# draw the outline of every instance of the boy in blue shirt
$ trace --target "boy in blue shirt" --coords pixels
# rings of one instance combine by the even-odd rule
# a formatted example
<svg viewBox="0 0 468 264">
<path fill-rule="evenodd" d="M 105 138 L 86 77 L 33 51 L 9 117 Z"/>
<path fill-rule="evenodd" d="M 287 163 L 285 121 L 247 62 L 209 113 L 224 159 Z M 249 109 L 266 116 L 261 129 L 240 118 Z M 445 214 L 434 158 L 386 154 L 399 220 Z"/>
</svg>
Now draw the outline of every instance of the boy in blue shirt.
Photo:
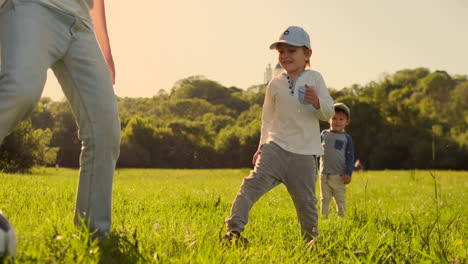
<svg viewBox="0 0 468 264">
<path fill-rule="evenodd" d="M 321 211 L 324 218 L 328 217 L 331 199 L 334 197 L 339 217 L 344 217 L 346 206 L 345 191 L 346 193 L 346 184 L 350 184 L 354 163 L 354 149 L 351 136 L 344 131 L 350 120 L 350 110 L 344 103 L 338 103 L 334 105 L 335 113 L 333 117 L 329 120 L 330 128 L 322 132 L 322 145 L 324 150 L 324 154 L 320 160 L 320 169 L 321 175 L 320 179 L 321 199 Z"/>
</svg>

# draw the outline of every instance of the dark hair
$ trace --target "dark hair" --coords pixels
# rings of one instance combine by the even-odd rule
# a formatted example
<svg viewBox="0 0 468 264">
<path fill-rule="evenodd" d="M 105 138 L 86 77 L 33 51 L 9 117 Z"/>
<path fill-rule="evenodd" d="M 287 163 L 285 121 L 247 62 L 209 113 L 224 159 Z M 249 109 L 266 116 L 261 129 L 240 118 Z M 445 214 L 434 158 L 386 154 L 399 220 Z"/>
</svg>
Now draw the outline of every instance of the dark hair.
<svg viewBox="0 0 468 264">
<path fill-rule="evenodd" d="M 346 116 L 348 120 L 349 118 L 348 114 L 344 109 L 340 108 L 337 108 L 336 106 L 335 111 L 335 113 L 344 113 Z"/>
</svg>

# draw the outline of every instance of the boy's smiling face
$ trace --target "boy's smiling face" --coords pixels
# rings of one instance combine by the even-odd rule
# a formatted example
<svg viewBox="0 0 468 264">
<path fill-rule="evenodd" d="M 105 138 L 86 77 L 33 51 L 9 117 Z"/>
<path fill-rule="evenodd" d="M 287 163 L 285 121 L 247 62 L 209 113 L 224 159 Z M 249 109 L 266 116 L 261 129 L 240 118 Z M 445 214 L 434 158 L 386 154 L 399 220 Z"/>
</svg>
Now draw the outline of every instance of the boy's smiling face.
<svg viewBox="0 0 468 264">
<path fill-rule="evenodd" d="M 350 121 L 345 113 L 341 111 L 336 111 L 334 115 L 329 121 L 331 130 L 334 131 L 339 132 L 343 132 L 345 131 L 345 127 L 349 124 Z"/>
<path fill-rule="evenodd" d="M 298 75 L 305 70 L 306 63 L 310 58 L 311 54 L 312 53 L 302 47 L 293 46 L 288 44 L 281 43 L 277 45 L 278 59 L 280 64 L 287 73 L 289 75 L 294 77 Z"/>
</svg>

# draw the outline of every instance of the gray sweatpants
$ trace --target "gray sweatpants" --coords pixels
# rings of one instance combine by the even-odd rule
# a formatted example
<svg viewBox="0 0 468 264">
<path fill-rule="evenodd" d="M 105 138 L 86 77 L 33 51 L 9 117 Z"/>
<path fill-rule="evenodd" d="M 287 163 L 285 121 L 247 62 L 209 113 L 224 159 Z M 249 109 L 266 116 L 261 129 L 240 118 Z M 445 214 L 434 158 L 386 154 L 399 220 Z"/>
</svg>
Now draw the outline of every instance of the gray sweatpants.
<svg viewBox="0 0 468 264">
<path fill-rule="evenodd" d="M 120 136 L 120 123 L 117 111 L 117 104 L 112 84 L 111 76 L 92 29 L 79 19 L 58 10 L 49 8 L 30 0 L 7 0 L 0 8 L 0 143 L 16 125 L 30 114 L 35 107 L 41 95 L 46 80 L 47 70 L 52 68 L 59 81 L 75 115 L 79 129 L 79 137 L 82 142 L 82 151 L 80 159 L 80 177 L 76 204 L 75 223 L 80 224 L 83 218 L 92 230 L 107 233 L 111 227 L 111 201 L 113 176 L 116 162 L 119 154 Z"/>
<path fill-rule="evenodd" d="M 318 235 L 318 212 L 316 206 L 317 201 L 315 193 L 315 187 L 317 175 L 316 168 L 316 158 L 312 155 L 302 155 L 289 152 L 283 149 L 273 142 L 263 145 L 261 154 L 256 164 L 254 169 L 248 177 L 244 178 L 242 185 L 233 203 L 230 216 L 226 219 L 228 231 L 233 231 L 242 232 L 248 221 L 249 212 L 256 201 L 264 194 L 280 183 L 284 183 L 294 203 L 301 227 L 303 237 L 306 241 L 310 240 Z"/>
</svg>

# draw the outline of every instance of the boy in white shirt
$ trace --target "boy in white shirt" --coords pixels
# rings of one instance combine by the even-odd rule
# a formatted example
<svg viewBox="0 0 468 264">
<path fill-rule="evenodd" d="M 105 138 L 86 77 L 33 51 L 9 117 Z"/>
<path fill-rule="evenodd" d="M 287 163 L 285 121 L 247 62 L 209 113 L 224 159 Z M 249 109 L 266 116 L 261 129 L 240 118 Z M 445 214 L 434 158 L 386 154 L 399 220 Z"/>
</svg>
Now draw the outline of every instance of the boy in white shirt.
<svg viewBox="0 0 468 264">
<path fill-rule="evenodd" d="M 245 178 L 232 206 L 231 215 L 226 219 L 228 232 L 222 240 L 245 244 L 249 241 L 240 235 L 247 223 L 249 211 L 255 202 L 264 194 L 280 183 L 285 184 L 293 200 L 298 216 L 304 240 L 308 242 L 313 240 L 318 234 L 317 220 L 318 214 L 316 206 L 315 187 L 317 172 L 316 155 L 323 155 L 320 140 L 319 119 L 326 121 L 334 115 L 333 100 L 330 96 L 320 73 L 309 69 L 312 51 L 308 34 L 301 27 L 291 26 L 281 33 L 278 41 L 273 43 L 269 48 L 278 50 L 278 59 L 285 72 L 275 78 L 268 84 L 263 107 L 261 137 L 259 147 L 253 158 L 254 169 L 249 176 Z"/>
</svg>

